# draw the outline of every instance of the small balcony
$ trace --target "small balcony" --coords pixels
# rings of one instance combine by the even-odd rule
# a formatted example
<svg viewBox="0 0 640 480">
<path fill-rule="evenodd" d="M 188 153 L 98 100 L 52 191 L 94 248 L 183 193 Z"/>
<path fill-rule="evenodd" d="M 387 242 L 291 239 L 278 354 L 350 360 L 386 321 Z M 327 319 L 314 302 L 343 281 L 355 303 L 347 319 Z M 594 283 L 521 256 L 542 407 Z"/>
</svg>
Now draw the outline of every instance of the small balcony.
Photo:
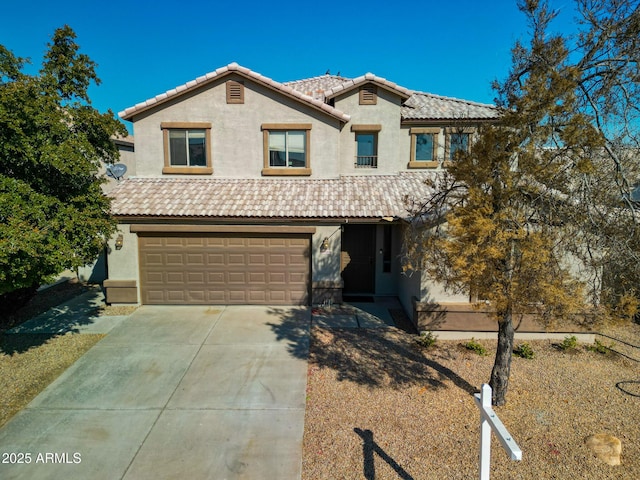
<svg viewBox="0 0 640 480">
<path fill-rule="evenodd" d="M 355 159 L 355 165 L 354 163 L 355 168 L 377 168 L 377 156 L 356 156 Z"/>
</svg>

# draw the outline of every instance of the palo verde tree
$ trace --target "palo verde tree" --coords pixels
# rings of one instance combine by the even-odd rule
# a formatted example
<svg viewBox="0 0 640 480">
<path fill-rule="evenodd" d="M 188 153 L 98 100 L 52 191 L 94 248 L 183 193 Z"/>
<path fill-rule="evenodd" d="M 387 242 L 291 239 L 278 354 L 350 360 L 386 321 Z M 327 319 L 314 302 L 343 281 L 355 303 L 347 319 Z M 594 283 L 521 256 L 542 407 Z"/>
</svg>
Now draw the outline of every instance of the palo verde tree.
<svg viewBox="0 0 640 480">
<path fill-rule="evenodd" d="M 112 135 L 127 135 L 124 127 L 111 112 L 101 113 L 92 107 L 87 91 L 91 83 L 99 84 L 94 62 L 79 51 L 73 30 L 67 26 L 55 30 L 40 70 L 35 76 L 23 72 L 27 60 L 15 56 L 10 50 L 0 44 L 0 307 L 13 307 L 23 292 L 28 298 L 39 285 L 66 269 L 85 265 L 94 260 L 116 227 L 109 213 L 109 201 L 102 193 L 98 175 L 101 161 L 112 162 L 118 158 L 118 151 L 110 139 Z"/>
<path fill-rule="evenodd" d="M 505 404 L 509 378 L 516 317 L 532 313 L 547 324 L 569 318 L 600 318 L 606 306 L 632 314 L 636 305 L 633 288 L 640 278 L 640 245 L 637 204 L 632 191 L 640 181 L 639 96 L 640 11 L 635 0 L 576 0 L 577 34 L 552 34 L 549 27 L 556 15 L 545 2 L 526 0 L 518 4 L 531 25 L 528 44 L 517 43 L 512 51 L 513 63 L 507 79 L 494 85 L 501 118 L 498 124 L 480 127 L 477 140 L 467 153 L 460 153 L 448 168 L 429 182 L 433 193 L 427 199 L 413 199 L 408 258 L 451 291 L 467 292 L 481 300 L 485 308 L 498 322 L 498 345 L 490 381 L 495 405 Z"/>
</svg>

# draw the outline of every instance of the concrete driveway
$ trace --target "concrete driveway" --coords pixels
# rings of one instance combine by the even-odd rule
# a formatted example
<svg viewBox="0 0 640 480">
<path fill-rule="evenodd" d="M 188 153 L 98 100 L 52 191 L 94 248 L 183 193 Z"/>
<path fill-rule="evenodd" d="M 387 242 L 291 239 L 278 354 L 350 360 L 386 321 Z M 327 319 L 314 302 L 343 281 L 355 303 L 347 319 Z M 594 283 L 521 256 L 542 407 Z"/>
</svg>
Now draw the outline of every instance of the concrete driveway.
<svg viewBox="0 0 640 480">
<path fill-rule="evenodd" d="M 0 478 L 5 479 L 211 479 L 299 479 L 301 474 L 301 450 L 304 420 L 310 313 L 309 308 L 242 306 L 212 307 L 160 307 L 144 306 L 120 323 L 0 431 Z"/>
</svg>

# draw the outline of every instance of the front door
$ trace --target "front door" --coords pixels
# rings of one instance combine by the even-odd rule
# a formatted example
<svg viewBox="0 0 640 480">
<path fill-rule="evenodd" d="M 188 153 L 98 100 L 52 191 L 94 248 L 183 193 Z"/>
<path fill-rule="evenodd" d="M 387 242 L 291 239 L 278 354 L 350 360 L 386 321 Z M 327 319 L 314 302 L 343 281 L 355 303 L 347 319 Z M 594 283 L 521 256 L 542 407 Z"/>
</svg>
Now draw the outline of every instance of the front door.
<svg viewBox="0 0 640 480">
<path fill-rule="evenodd" d="M 375 294 L 375 238 L 376 226 L 365 224 L 346 224 L 342 233 L 341 270 L 344 286 L 343 292 L 347 294 Z"/>
</svg>

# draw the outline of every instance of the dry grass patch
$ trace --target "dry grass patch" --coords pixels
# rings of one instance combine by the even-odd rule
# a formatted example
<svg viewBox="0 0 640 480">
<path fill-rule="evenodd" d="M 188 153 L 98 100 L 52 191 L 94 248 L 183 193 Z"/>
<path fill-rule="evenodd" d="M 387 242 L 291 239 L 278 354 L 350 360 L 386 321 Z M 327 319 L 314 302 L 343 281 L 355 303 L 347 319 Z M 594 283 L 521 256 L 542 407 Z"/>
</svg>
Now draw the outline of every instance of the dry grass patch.
<svg viewBox="0 0 640 480">
<path fill-rule="evenodd" d="M 465 479 L 478 477 L 479 414 L 472 397 L 490 377 L 496 341 L 480 341 L 491 355 L 479 356 L 457 342 L 439 341 L 427 351 L 417 344 L 416 337 L 397 330 L 326 330 L 314 328 L 312 332 L 303 454 L 303 478 L 380 479 Z M 495 409 L 523 451 L 523 462 L 511 462 L 494 438 L 492 453 L 492 479 L 640 478 L 640 427 L 638 416 L 640 397 L 625 393 L 620 387 L 620 382 L 640 380 L 640 352 L 637 348 L 627 356 L 590 352 L 583 345 L 572 355 L 561 351 L 550 341 L 530 341 L 535 354 L 534 360 L 514 357 L 507 406 Z M 595 433 L 608 433 L 622 440 L 622 465 L 614 467 L 602 463 L 584 444 L 585 438 Z M 624 335 L 631 345 L 640 345 L 640 325 L 632 325 Z"/>
<path fill-rule="evenodd" d="M 3 383 L 3 387 L 0 391 L 0 426 L 4 425 L 12 416 L 23 408 L 39 393 L 104 336 L 96 334 L 68 334 L 59 336 L 43 335 L 8 335 L 0 335 L 0 377 Z"/>
</svg>

